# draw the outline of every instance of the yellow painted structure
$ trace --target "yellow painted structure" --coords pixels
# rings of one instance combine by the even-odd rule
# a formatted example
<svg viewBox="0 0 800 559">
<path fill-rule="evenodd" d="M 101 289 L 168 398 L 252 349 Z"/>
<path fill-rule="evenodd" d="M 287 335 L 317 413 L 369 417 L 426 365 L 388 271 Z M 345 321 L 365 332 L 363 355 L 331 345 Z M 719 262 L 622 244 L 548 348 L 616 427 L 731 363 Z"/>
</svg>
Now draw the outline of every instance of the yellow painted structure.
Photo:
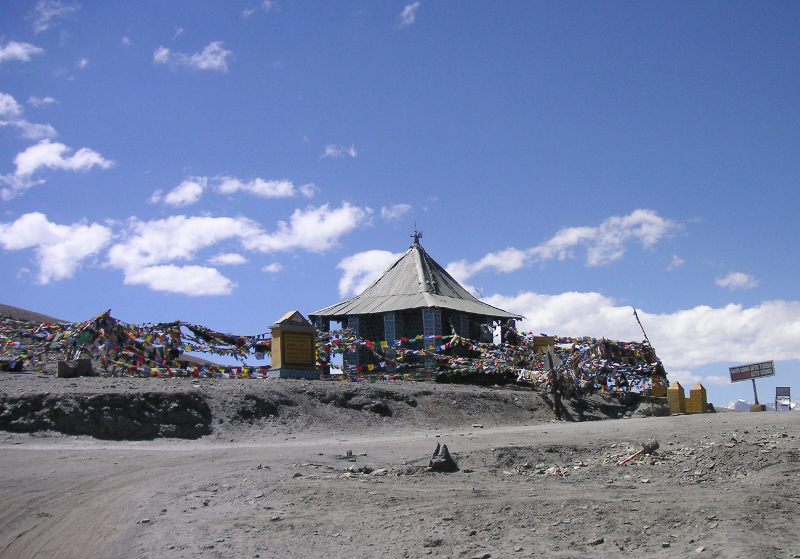
<svg viewBox="0 0 800 559">
<path fill-rule="evenodd" d="M 694 388 L 690 390 L 690 397 L 686 400 L 684 389 L 677 381 L 667 389 L 667 399 L 671 414 L 689 413 L 687 414 L 708 413 L 707 391 L 699 382 Z"/>
<path fill-rule="evenodd" d="M 686 412 L 691 414 L 700 413 L 706 413 L 708 409 L 707 400 L 707 394 L 706 390 L 699 382 L 690 392 L 690 397 L 686 404 Z"/>
<path fill-rule="evenodd" d="M 553 336 L 534 336 L 533 341 L 534 349 L 535 353 L 547 353 L 549 349 L 554 348 L 556 338 Z"/>
<path fill-rule="evenodd" d="M 272 367 L 270 371 L 270 378 L 295 378 L 318 379 L 320 374 L 316 369 L 316 354 L 315 327 L 298 311 L 290 311 L 271 327 L 272 335 Z"/>
<path fill-rule="evenodd" d="M 667 397 L 669 409 L 671 414 L 677 414 L 686 413 L 686 401 L 684 389 L 679 382 L 675 382 L 667 389 Z"/>
</svg>

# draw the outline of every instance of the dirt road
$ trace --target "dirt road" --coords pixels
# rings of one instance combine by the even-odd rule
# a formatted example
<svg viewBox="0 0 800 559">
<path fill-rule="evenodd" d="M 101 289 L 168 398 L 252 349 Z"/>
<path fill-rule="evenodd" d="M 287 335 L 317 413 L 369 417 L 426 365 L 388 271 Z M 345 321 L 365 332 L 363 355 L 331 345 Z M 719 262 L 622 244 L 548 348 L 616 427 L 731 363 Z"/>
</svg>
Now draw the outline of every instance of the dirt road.
<svg viewBox="0 0 800 559">
<path fill-rule="evenodd" d="M 709 415 L 627 419 L 579 423 L 549 423 L 484 426 L 465 424 L 441 429 L 383 425 L 365 430 L 244 431 L 193 440 L 160 439 L 144 442 L 117 442 L 53 434 L 0 434 L 0 557 L 14 558 L 140 557 L 144 558 L 323 557 L 617 557 L 628 554 L 662 557 L 800 557 L 796 520 L 800 511 L 800 413 L 721 413 Z M 451 475 L 424 471 L 438 442 L 447 444 L 462 470 Z M 646 438 L 660 441 L 656 453 L 617 467 L 616 462 L 639 448 Z"/>
</svg>

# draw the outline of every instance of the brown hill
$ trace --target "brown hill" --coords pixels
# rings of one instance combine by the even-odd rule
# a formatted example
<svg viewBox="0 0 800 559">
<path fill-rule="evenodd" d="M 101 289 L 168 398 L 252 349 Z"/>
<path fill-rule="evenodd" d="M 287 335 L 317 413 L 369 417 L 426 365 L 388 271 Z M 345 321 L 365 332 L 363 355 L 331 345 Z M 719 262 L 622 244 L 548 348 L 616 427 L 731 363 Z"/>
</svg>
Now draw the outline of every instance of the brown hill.
<svg viewBox="0 0 800 559">
<path fill-rule="evenodd" d="M 11 318 L 17 320 L 22 320 L 34 322 L 71 322 L 66 320 L 50 316 L 36 312 L 4 304 L 0 304 L 0 317 L 7 318 Z"/>
</svg>

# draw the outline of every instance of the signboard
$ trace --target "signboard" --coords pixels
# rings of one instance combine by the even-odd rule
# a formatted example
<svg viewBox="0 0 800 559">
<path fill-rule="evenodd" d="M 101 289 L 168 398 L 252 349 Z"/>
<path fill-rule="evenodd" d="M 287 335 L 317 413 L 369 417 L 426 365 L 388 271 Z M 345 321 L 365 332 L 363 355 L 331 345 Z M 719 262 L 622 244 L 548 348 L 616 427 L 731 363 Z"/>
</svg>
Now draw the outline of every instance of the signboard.
<svg viewBox="0 0 800 559">
<path fill-rule="evenodd" d="M 767 361 L 769 362 L 764 362 L 729 368 L 731 382 L 735 382 L 754 379 L 762 377 L 771 376 L 775 375 L 774 366 L 774 361 Z"/>
<path fill-rule="evenodd" d="M 790 387 L 776 387 L 776 398 L 785 398 L 790 399 L 791 397 L 791 391 Z"/>
<path fill-rule="evenodd" d="M 313 367 L 315 362 L 315 352 L 313 334 L 299 333 L 285 331 L 282 335 L 281 340 L 283 352 L 283 363 L 287 365 Z"/>
</svg>

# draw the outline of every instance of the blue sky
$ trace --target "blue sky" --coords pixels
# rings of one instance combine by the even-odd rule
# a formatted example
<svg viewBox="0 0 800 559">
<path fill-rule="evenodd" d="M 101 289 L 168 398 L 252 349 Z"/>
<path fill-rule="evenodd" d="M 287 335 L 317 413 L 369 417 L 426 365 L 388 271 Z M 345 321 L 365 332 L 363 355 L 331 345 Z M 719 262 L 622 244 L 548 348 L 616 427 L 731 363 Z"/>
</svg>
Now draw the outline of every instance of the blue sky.
<svg viewBox="0 0 800 559">
<path fill-rule="evenodd" d="M 564 335 L 642 339 L 630 307 L 635 306 L 669 374 L 688 386 L 702 379 L 715 403 L 753 396 L 750 383 L 728 383 L 728 366 L 774 358 L 779 375 L 759 382 L 761 399 L 800 375 L 800 302 L 796 286 L 800 163 L 800 6 L 793 2 L 290 2 L 82 2 L 44 0 L 0 5 L 0 238 L 3 302 L 78 321 L 108 308 L 127 323 L 184 320 L 242 334 L 262 333 L 287 310 L 313 311 L 352 295 L 408 246 L 415 221 L 429 253 L 487 301 L 527 316 L 521 328 Z"/>
</svg>

